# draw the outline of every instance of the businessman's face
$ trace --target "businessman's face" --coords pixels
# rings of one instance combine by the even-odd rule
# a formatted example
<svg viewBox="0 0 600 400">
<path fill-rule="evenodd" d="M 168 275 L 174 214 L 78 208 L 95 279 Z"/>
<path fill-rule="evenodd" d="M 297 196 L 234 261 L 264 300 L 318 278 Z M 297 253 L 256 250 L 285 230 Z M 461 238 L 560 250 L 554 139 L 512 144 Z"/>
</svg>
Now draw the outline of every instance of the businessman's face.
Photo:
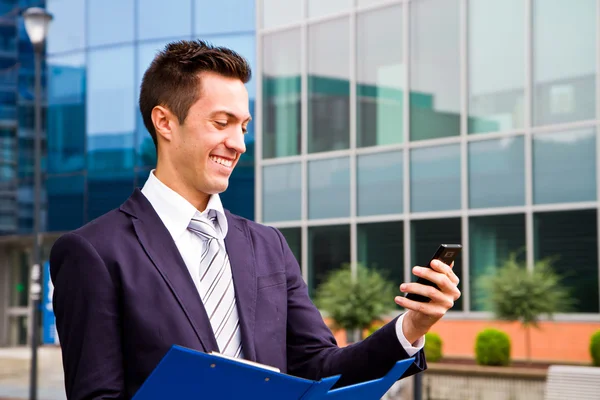
<svg viewBox="0 0 600 400">
<path fill-rule="evenodd" d="M 201 73 L 200 78 L 200 97 L 191 107 L 183 124 L 171 120 L 172 128 L 168 143 L 164 148 L 171 165 L 171 181 L 175 178 L 178 187 L 172 187 L 185 197 L 197 197 L 189 191 L 196 191 L 207 195 L 224 192 L 228 186 L 228 180 L 242 153 L 246 151 L 244 137 L 250 118 L 248 104 L 248 93 L 242 81 L 226 77 L 213 73 Z M 159 148 L 159 159 L 163 148 Z"/>
</svg>

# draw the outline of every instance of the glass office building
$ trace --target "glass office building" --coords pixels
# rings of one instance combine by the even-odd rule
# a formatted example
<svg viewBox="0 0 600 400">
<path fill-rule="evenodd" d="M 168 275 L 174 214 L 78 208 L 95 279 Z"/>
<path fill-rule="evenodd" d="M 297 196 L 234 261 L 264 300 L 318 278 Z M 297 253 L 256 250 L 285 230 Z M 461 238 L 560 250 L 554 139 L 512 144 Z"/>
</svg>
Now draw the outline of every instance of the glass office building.
<svg viewBox="0 0 600 400">
<path fill-rule="evenodd" d="M 348 264 L 383 269 L 396 284 L 411 279 L 411 266 L 426 263 L 440 243 L 462 243 L 465 249 L 455 265 L 463 295 L 448 318 L 490 317 L 480 279 L 499 267 L 512 253 L 532 269 L 538 260 L 557 256 L 555 264 L 577 302 L 571 314 L 557 319 L 600 321 L 598 205 L 599 49 L 599 8 L 597 0 L 560 1 L 556 0 L 377 0 L 293 1 L 265 0 L 260 2 L 257 46 L 259 67 L 256 169 L 257 220 L 281 228 L 301 265 L 304 276 L 313 292 L 328 271 Z"/>
<path fill-rule="evenodd" d="M 168 2 L 153 0 L 47 0 L 46 7 L 54 17 L 48 36 L 45 64 L 44 95 L 44 125 L 47 131 L 47 152 L 43 162 L 44 172 L 44 241 L 43 257 L 47 258 L 52 243 L 61 233 L 77 228 L 123 203 L 135 188 L 143 185 L 156 161 L 155 149 L 150 136 L 145 129 L 137 103 L 142 76 L 155 54 L 171 41 L 198 38 L 232 48 L 247 58 L 255 69 L 255 0 L 179 0 Z M 22 9 L 33 4 L 16 1 L 0 1 L 0 14 L 11 10 L 11 23 L 0 22 L 0 75 L 6 68 L 3 63 L 15 67 L 13 80 L 0 76 L 0 262 L 0 345 L 22 345 L 28 341 L 29 317 L 29 272 L 31 265 L 33 198 L 32 193 L 33 171 L 33 59 L 28 38 L 18 17 Z M 231 178 L 229 189 L 221 196 L 225 207 L 237 214 L 254 220 L 254 124 L 250 123 L 246 140 L 247 148 Z M 247 83 L 250 99 L 250 110 L 254 115 L 256 78 Z"/>
</svg>

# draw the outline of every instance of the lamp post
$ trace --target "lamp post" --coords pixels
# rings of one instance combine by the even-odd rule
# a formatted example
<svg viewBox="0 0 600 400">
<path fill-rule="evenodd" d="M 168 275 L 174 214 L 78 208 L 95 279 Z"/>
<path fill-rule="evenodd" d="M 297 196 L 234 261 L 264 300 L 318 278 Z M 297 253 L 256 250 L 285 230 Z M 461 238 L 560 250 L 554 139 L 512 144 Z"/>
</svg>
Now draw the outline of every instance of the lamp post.
<svg viewBox="0 0 600 400">
<path fill-rule="evenodd" d="M 40 332 L 39 327 L 41 296 L 41 277 L 42 273 L 41 264 L 41 218 L 40 214 L 41 202 L 41 75 L 41 60 L 48 30 L 52 17 L 44 8 L 33 7 L 23 11 L 24 25 L 34 50 L 35 68 L 35 123 L 34 156 L 35 161 L 34 174 L 34 228 L 33 265 L 31 273 L 31 302 L 32 306 L 31 315 L 31 346 L 30 389 L 29 399 L 37 400 L 37 355 Z"/>
</svg>

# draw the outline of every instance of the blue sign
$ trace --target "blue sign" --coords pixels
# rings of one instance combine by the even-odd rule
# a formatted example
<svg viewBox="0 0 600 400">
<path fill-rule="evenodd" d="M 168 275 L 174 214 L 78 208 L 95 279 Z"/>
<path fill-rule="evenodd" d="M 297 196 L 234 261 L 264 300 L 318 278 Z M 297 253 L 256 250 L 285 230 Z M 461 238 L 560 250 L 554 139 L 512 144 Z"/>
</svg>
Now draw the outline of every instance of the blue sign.
<svg viewBox="0 0 600 400">
<path fill-rule="evenodd" d="M 50 276 L 49 262 L 47 260 L 44 264 L 42 297 L 41 306 L 43 333 L 43 339 L 42 337 L 43 344 L 59 344 L 59 338 L 56 329 L 55 316 L 53 310 L 52 300 L 53 294 L 53 285 Z"/>
</svg>

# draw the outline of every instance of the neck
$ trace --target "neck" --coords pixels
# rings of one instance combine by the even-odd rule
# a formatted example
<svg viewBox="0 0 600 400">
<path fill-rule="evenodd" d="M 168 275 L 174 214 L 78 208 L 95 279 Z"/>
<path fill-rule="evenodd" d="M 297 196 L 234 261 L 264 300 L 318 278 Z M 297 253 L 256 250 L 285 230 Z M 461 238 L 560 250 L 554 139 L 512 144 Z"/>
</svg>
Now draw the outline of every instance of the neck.
<svg viewBox="0 0 600 400">
<path fill-rule="evenodd" d="M 193 187 L 186 185 L 184 181 L 177 174 L 174 169 L 166 168 L 158 163 L 154 172 L 157 179 L 158 179 L 169 188 L 180 195 L 202 213 L 206 209 L 210 196 L 210 195 L 199 191 Z"/>
</svg>

